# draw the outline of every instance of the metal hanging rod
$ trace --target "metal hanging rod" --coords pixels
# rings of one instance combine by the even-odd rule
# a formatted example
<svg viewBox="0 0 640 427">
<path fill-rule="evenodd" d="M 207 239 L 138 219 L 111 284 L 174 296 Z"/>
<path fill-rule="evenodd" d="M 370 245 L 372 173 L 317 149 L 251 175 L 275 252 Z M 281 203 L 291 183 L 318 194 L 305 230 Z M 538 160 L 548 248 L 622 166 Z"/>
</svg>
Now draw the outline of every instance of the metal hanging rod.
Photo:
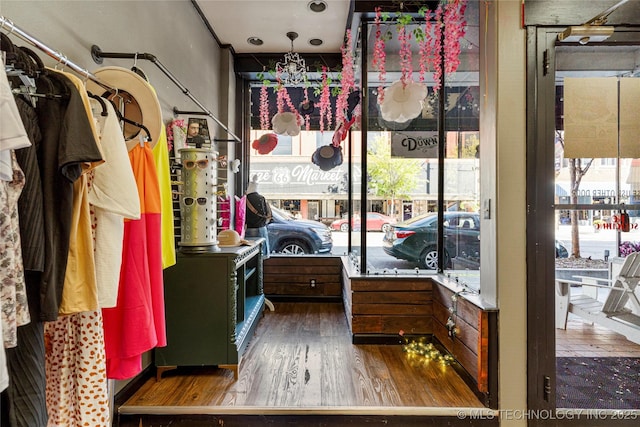
<svg viewBox="0 0 640 427">
<path fill-rule="evenodd" d="M 203 110 L 202 113 L 197 112 L 198 115 L 203 113 L 209 116 L 233 138 L 233 141 L 242 142 L 240 138 L 237 136 L 197 99 L 189 91 L 156 57 L 157 56 L 147 53 L 129 53 L 107 52 L 103 52 L 97 45 L 93 45 L 91 49 L 91 54 L 93 59 L 97 64 L 101 64 L 104 58 L 129 59 L 142 59 L 147 60 L 155 64 L 175 85 L 199 107 Z M 176 110 L 174 107 L 174 113 Z"/>
<path fill-rule="evenodd" d="M 104 88 L 112 91 L 116 89 L 103 82 L 90 72 L 71 61 L 64 55 L 48 46 L 18 27 L 6 17 L 0 15 L 0 30 L 7 30 L 9 35 L 14 34 L 28 43 L 44 52 L 49 56 L 65 66 L 93 81 Z"/>
<path fill-rule="evenodd" d="M 180 110 L 176 107 L 174 107 L 173 110 L 174 116 L 177 116 L 182 114 L 185 115 L 208 115 L 208 113 L 200 111 L 190 111 Z"/>
</svg>

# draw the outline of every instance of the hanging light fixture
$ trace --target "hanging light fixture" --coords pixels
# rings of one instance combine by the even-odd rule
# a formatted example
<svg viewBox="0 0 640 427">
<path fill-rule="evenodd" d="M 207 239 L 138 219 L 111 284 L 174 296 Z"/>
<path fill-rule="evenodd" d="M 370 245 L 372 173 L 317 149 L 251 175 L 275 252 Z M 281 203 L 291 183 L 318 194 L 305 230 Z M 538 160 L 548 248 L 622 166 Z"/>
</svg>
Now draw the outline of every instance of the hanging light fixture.
<svg viewBox="0 0 640 427">
<path fill-rule="evenodd" d="M 276 63 L 276 77 L 284 84 L 293 85 L 297 85 L 303 82 L 306 78 L 306 64 L 304 59 L 297 53 L 293 53 L 293 42 L 299 35 L 295 32 L 289 32 L 285 35 L 291 40 L 291 51 L 285 54 L 283 61 Z"/>
</svg>

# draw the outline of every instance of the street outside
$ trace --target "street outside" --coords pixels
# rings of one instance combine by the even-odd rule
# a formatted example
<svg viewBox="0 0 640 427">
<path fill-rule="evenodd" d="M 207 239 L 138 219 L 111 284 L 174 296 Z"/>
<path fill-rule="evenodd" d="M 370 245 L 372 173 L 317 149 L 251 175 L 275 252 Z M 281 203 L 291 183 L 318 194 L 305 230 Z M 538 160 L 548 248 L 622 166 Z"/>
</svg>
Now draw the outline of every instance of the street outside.
<svg viewBox="0 0 640 427">
<path fill-rule="evenodd" d="M 579 226 L 580 248 L 580 255 L 582 258 L 605 259 L 605 251 L 609 250 L 609 258 L 617 256 L 617 245 L 616 240 L 618 231 L 605 229 L 597 230 L 592 226 Z M 568 250 L 570 255 L 572 250 L 571 239 L 571 225 L 559 225 L 556 230 L 556 239 Z M 620 240 L 622 242 L 627 241 L 636 242 L 640 241 L 640 230 L 631 230 L 633 231 L 621 233 Z"/>
<path fill-rule="evenodd" d="M 378 269 L 391 269 L 395 268 L 399 269 L 409 269 L 413 270 L 417 265 L 406 261 L 397 259 L 385 253 L 382 248 L 384 233 L 379 231 L 371 231 L 367 233 L 367 258 L 368 264 L 373 266 Z M 333 247 L 332 254 L 337 255 L 347 255 L 348 245 L 348 232 L 332 231 Z M 359 239 L 353 243 L 359 246 L 360 232 L 352 233 L 352 238 Z"/>
<path fill-rule="evenodd" d="M 582 258 L 605 259 L 605 250 L 609 250 L 609 258 L 617 257 L 616 242 L 616 230 L 596 230 L 591 226 L 579 226 L 580 238 L 580 253 Z M 407 269 L 413 270 L 416 266 L 412 263 L 389 256 L 382 250 L 384 233 L 371 231 L 367 233 L 367 256 L 368 264 L 380 269 L 388 268 Z M 348 232 L 332 231 L 333 246 L 332 255 L 347 255 L 348 239 Z M 571 253 L 571 225 L 559 225 L 555 235 L 557 240 Z M 621 241 L 629 241 L 636 242 L 640 241 L 640 230 L 633 231 L 621 234 Z M 353 233 L 353 238 L 358 239 L 355 243 L 359 246 L 360 233 Z"/>
</svg>

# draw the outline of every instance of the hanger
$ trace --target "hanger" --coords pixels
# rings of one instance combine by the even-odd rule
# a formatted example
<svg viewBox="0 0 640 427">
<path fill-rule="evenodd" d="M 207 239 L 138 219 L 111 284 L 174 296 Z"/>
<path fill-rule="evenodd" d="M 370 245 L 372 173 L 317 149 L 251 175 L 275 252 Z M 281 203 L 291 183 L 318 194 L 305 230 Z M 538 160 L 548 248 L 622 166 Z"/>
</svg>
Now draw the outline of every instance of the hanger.
<svg viewBox="0 0 640 427">
<path fill-rule="evenodd" d="M 148 129 L 148 128 L 143 125 L 132 120 L 128 119 L 122 115 L 118 109 L 113 101 L 114 100 L 109 99 L 109 101 L 113 106 L 117 116 L 119 120 L 137 127 L 145 132 L 147 139 L 147 140 L 151 141 L 151 135 Z"/>
<path fill-rule="evenodd" d="M 38 98 L 56 99 L 63 98 L 63 95 L 50 93 L 38 93 L 36 87 L 36 79 L 41 75 L 44 70 L 44 65 L 40 58 L 30 49 L 22 46 L 15 45 L 9 40 L 3 37 L 2 42 L 2 49 L 9 49 L 11 54 L 5 67 L 10 84 L 12 94 L 17 95 L 22 95 L 35 109 Z"/>
<path fill-rule="evenodd" d="M 97 100 L 100 104 L 102 108 L 101 116 L 105 117 L 108 116 L 107 107 L 107 106 L 103 98 L 88 91 L 87 92 L 88 96 L 92 98 Z"/>
<path fill-rule="evenodd" d="M 45 68 L 44 64 L 38 55 L 34 51 L 29 48 L 24 46 L 20 46 L 19 48 L 22 52 L 26 54 L 26 58 L 30 60 L 30 65 L 33 65 L 33 70 L 36 75 L 38 75 L 43 72 Z"/>
</svg>

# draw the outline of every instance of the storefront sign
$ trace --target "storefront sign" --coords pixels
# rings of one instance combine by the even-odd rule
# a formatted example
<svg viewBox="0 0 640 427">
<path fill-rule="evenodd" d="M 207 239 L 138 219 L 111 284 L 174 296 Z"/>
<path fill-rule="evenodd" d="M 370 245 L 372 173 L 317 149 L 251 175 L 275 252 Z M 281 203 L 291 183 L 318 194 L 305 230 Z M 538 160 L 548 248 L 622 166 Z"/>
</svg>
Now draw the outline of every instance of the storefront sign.
<svg viewBox="0 0 640 427">
<path fill-rule="evenodd" d="M 395 132 L 392 134 L 391 149 L 391 156 L 403 158 L 437 158 L 438 154 L 438 132 Z"/>
<path fill-rule="evenodd" d="M 323 171 L 312 165 L 290 165 L 285 166 L 268 164 L 271 168 L 264 168 L 265 164 L 261 164 L 261 169 L 257 170 L 252 170 L 252 174 L 257 174 L 259 184 L 292 185 L 303 185 L 307 186 L 316 185 L 326 185 L 339 183 L 346 178 L 347 171 L 347 167 L 341 167 L 328 171 Z M 360 168 L 354 166 L 354 179 L 359 179 L 360 175 Z"/>
</svg>

